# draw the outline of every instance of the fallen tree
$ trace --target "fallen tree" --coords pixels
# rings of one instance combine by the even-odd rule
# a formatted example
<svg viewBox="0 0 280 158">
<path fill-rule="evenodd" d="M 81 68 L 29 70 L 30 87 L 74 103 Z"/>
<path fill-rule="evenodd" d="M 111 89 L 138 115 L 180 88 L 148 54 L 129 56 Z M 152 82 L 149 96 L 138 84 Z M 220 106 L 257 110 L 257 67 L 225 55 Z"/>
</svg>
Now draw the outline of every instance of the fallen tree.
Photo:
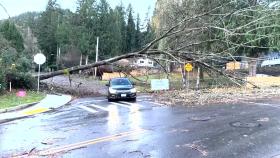
<svg viewBox="0 0 280 158">
<path fill-rule="evenodd" d="M 65 74 L 65 72 L 70 72 L 68 73 L 75 72 L 80 70 L 84 70 L 100 66 L 105 65 L 107 65 L 123 59 L 131 58 L 136 57 L 144 57 L 161 53 L 161 51 L 155 51 L 149 52 L 149 49 L 155 45 L 156 43 L 165 38 L 179 33 L 183 31 L 174 31 L 175 29 L 181 25 L 181 23 L 178 23 L 172 27 L 162 35 L 158 38 L 157 38 L 145 46 L 142 50 L 135 52 L 122 55 L 114 57 L 109 59 L 86 65 L 77 66 L 61 70 L 44 74 L 40 75 L 39 77 L 40 79 L 41 80 L 47 79 L 52 77 Z M 38 77 L 38 76 L 34 76 L 37 77 Z"/>
<path fill-rule="evenodd" d="M 187 62 L 194 63 L 197 67 L 206 69 L 206 70 L 225 77 L 237 85 L 242 87 L 242 84 L 247 83 L 243 75 L 226 71 L 221 66 L 230 60 L 234 61 L 237 57 L 241 58 L 241 56 L 237 56 L 231 55 L 235 52 L 240 51 L 241 48 L 261 48 L 265 47 L 254 42 L 259 40 L 266 39 L 272 35 L 261 34 L 252 39 L 246 40 L 236 44 L 237 41 L 231 41 L 236 37 L 240 38 L 244 36 L 245 32 L 250 32 L 265 28 L 261 26 L 258 28 L 252 28 L 249 26 L 254 26 L 263 19 L 269 16 L 271 14 L 266 10 L 257 11 L 258 8 L 254 6 L 237 10 L 230 10 L 227 12 L 219 12 L 223 7 L 227 7 L 236 2 L 230 1 L 227 3 L 223 3 L 201 14 L 190 16 L 183 16 L 183 19 L 167 29 L 162 29 L 157 38 L 148 44 L 142 49 L 138 51 L 118 56 L 87 65 L 77 66 L 61 70 L 40 75 L 39 78 L 42 80 L 56 76 L 65 74 L 65 72 L 70 73 L 82 70 L 90 69 L 99 66 L 112 64 L 117 61 L 128 58 L 147 57 L 159 63 L 169 61 L 177 63 L 179 65 L 183 65 Z M 257 12 L 259 17 L 257 19 L 253 18 L 247 23 L 240 26 L 232 26 L 230 29 L 225 26 L 221 26 L 220 23 L 225 22 L 229 22 L 229 17 L 238 17 L 242 15 L 246 15 L 248 11 Z M 156 44 L 157 44 L 163 41 L 169 42 L 165 48 L 161 49 L 154 49 Z M 203 34 L 208 34 L 213 32 L 221 35 L 214 38 L 206 36 L 200 37 Z M 205 44 L 218 48 L 212 49 L 205 49 Z M 163 66 L 161 66 L 164 71 L 168 73 Z M 208 21 L 213 18 L 214 22 Z M 278 13 L 272 13 L 272 15 L 277 14 L 278 16 Z M 240 33 L 241 27 L 243 32 Z M 262 15 L 263 12 L 267 13 Z M 202 19 L 208 19 L 206 21 Z M 250 58 L 250 59 L 254 60 L 256 59 Z"/>
</svg>

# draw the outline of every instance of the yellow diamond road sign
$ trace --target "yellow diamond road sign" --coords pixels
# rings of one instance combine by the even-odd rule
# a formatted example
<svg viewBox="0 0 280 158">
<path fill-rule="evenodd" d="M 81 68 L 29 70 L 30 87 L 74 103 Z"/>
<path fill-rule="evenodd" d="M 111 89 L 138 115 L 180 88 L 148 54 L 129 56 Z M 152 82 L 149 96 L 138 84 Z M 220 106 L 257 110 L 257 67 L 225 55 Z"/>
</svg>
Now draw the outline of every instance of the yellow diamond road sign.
<svg viewBox="0 0 280 158">
<path fill-rule="evenodd" d="M 185 65 L 185 69 L 188 73 L 189 72 L 193 70 L 193 66 L 189 63 Z"/>
</svg>

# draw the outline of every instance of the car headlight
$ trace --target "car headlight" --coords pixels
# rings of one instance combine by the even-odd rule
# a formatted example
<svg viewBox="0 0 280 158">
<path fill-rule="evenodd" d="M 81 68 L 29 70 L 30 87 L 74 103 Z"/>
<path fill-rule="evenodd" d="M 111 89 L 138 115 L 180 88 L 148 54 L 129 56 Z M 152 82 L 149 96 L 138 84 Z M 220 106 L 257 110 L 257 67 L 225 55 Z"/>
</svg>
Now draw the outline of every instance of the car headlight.
<svg viewBox="0 0 280 158">
<path fill-rule="evenodd" d="M 136 88 L 132 88 L 134 89 L 131 89 L 131 93 L 136 93 Z"/>
<path fill-rule="evenodd" d="M 109 88 L 109 92 L 112 94 L 116 94 L 117 92 L 118 91 L 112 88 Z"/>
</svg>

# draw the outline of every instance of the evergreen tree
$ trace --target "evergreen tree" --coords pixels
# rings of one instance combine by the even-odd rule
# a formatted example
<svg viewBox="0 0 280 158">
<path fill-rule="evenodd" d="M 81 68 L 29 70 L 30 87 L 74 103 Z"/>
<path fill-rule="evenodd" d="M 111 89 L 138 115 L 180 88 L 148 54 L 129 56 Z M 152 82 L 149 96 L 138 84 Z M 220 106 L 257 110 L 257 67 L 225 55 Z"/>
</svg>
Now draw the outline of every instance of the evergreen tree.
<svg viewBox="0 0 280 158">
<path fill-rule="evenodd" d="M 10 43 L 7 39 L 3 37 L 2 33 L 0 33 L 0 56 L 3 50 L 7 50 L 10 46 Z"/>
<path fill-rule="evenodd" d="M 139 13 L 137 16 L 136 26 L 135 35 L 135 49 L 137 50 L 141 48 L 142 44 L 142 35 L 140 27 L 140 21 L 141 23 Z"/>
<path fill-rule="evenodd" d="M 125 12 L 124 7 L 122 5 L 122 4 L 120 5 L 115 8 L 116 24 L 118 28 L 120 39 L 119 43 L 118 43 L 120 46 L 120 53 L 126 53 L 127 44 L 126 43 L 126 29 Z"/>
<path fill-rule="evenodd" d="M 120 26 L 121 24 L 119 20 L 119 16 L 117 11 L 111 9 L 110 12 L 110 17 L 109 17 L 111 22 L 109 30 L 110 34 L 110 43 L 107 43 L 111 46 L 110 49 L 111 52 L 110 55 L 111 56 L 119 55 L 121 52 L 122 45 L 122 41 L 121 26 Z"/>
<path fill-rule="evenodd" d="M 24 49 L 24 43 L 23 38 L 21 34 L 16 27 L 15 24 L 7 20 L 0 26 L 0 32 L 6 40 L 7 40 L 12 44 L 10 45 L 18 51 L 16 52 L 22 52 Z"/>
<path fill-rule="evenodd" d="M 110 7 L 106 0 L 100 0 L 100 2 L 97 7 L 98 15 L 98 26 L 97 35 L 99 38 L 99 47 L 100 55 L 107 56 L 111 56 L 111 49 L 112 45 L 109 44 L 111 44 L 112 36 L 111 31 L 112 22 L 114 22 L 110 20 L 112 20 L 112 16 L 110 14 Z"/>
<path fill-rule="evenodd" d="M 155 33 L 153 27 L 152 28 L 151 23 L 149 19 L 147 23 L 146 30 L 141 34 L 143 34 L 142 36 L 142 40 L 143 40 L 142 44 L 144 44 L 144 45 L 152 41 L 155 37 Z"/>
<path fill-rule="evenodd" d="M 126 52 L 130 52 L 134 50 L 135 48 L 135 23 L 133 17 L 133 10 L 131 4 L 129 4 L 127 11 L 128 17 L 127 21 L 126 34 Z"/>
<path fill-rule="evenodd" d="M 57 0 L 49 0 L 46 9 L 41 15 L 39 22 L 38 42 L 41 49 L 46 56 L 47 58 L 47 65 L 51 68 L 55 68 L 56 66 L 56 60 L 57 44 L 57 40 L 56 36 L 58 23 L 58 13 L 57 11 L 59 7 L 56 1 Z"/>
<path fill-rule="evenodd" d="M 82 55 L 86 55 L 87 56 L 92 55 L 92 50 L 94 50 L 95 43 L 96 39 L 98 26 L 97 15 L 97 10 L 96 1 L 94 0 L 78 0 L 78 6 L 76 14 L 75 24 L 75 28 L 76 40 L 75 42 L 77 46 L 80 50 Z"/>
<path fill-rule="evenodd" d="M 61 46 L 70 45 L 71 43 L 71 35 L 73 31 L 72 29 L 73 27 L 71 23 L 71 19 L 73 18 L 73 15 L 71 11 L 69 10 L 60 10 L 60 14 L 58 18 L 59 19 L 57 28 L 56 33 L 56 37 L 58 45 Z"/>
</svg>

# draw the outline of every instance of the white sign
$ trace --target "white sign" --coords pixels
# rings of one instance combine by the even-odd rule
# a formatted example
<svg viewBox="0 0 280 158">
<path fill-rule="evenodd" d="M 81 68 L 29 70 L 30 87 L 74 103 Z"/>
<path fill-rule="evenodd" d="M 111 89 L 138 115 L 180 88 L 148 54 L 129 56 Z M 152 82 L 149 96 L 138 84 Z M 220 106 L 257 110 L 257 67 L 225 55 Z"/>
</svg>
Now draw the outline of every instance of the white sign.
<svg viewBox="0 0 280 158">
<path fill-rule="evenodd" d="M 169 90 L 169 80 L 167 79 L 152 79 L 151 82 L 151 90 L 155 91 L 162 90 Z"/>
<path fill-rule="evenodd" d="M 45 63 L 46 61 L 46 57 L 41 53 L 39 53 L 35 55 L 34 58 L 34 62 L 37 64 L 41 65 Z"/>
<path fill-rule="evenodd" d="M 34 58 L 34 62 L 39 65 L 38 72 L 38 83 L 37 81 L 38 87 L 37 88 L 37 92 L 39 92 L 40 88 L 40 70 L 41 70 L 40 66 L 46 62 L 46 57 L 41 53 L 39 53 L 35 55 Z"/>
</svg>

